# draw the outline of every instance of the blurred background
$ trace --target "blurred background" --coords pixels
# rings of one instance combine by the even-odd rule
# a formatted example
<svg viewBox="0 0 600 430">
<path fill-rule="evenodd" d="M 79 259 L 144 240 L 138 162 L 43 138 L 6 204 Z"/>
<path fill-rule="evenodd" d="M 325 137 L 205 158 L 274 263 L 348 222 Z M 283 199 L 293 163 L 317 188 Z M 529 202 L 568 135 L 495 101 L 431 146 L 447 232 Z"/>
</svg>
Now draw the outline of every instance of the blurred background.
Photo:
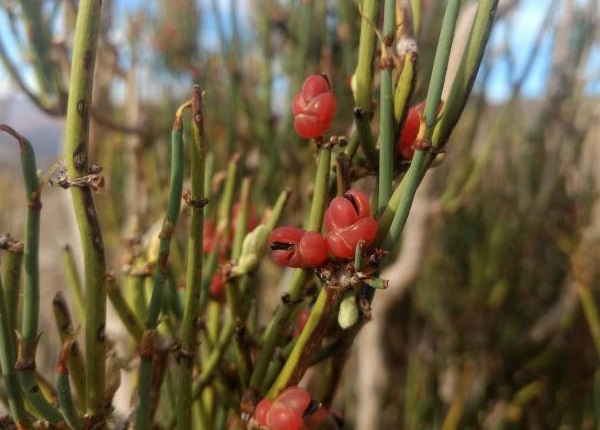
<svg viewBox="0 0 600 430">
<path fill-rule="evenodd" d="M 375 297 L 372 320 L 358 338 L 333 407 L 345 417 L 348 429 L 443 428 L 591 429 L 600 427 L 600 322 L 597 311 L 600 294 L 600 102 L 599 0 L 501 0 L 490 42 L 469 103 L 447 147 L 444 163 L 429 172 L 419 192 L 404 235 L 385 274 L 391 287 Z M 292 132 L 288 103 L 308 73 L 327 72 L 339 101 L 333 133 L 350 135 L 353 120 L 350 81 L 356 65 L 361 3 L 353 1 L 215 0 L 104 0 L 92 115 L 92 163 L 103 166 L 108 185 L 97 198 L 112 271 L 121 271 L 133 241 L 141 239 L 161 217 L 168 177 L 168 134 L 174 112 L 195 81 L 204 87 L 207 131 L 213 169 L 212 191 L 217 196 L 228 161 L 237 153 L 243 174 L 256 178 L 252 198 L 260 214 L 286 185 L 296 189 L 286 216 L 289 224 L 298 223 L 310 193 L 312 150 Z M 0 14 L 0 122 L 9 124 L 32 141 L 45 180 L 59 173 L 76 0 L 2 0 Z M 47 185 L 43 193 L 41 275 L 47 299 L 65 283 L 58 255 L 65 244 L 79 245 L 66 191 Z M 2 134 L 0 138 L 0 230 L 22 239 L 25 205 L 15 143 Z M 424 99 L 446 2 L 421 0 L 422 16 L 416 37 L 419 50 L 419 74 L 412 105 Z M 452 58 L 458 60 L 478 2 L 464 0 Z M 52 330 L 45 330 L 47 365 L 52 366 L 59 348 Z M 265 285 L 275 285 L 273 270 L 267 262 L 262 274 Z M 263 288 L 264 294 L 278 298 L 277 288 Z M 114 322 L 113 336 L 120 337 L 119 322 Z"/>
</svg>

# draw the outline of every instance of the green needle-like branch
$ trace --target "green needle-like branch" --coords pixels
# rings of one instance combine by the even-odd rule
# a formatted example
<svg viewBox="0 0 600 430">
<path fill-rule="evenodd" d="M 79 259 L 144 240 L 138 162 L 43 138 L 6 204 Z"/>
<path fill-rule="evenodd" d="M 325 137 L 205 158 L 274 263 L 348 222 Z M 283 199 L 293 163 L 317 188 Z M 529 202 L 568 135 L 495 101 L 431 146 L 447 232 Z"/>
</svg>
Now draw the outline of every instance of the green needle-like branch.
<svg viewBox="0 0 600 430">
<path fill-rule="evenodd" d="M 106 267 L 102 234 L 92 195 L 92 190 L 88 187 L 70 187 L 76 219 L 82 245 L 85 271 L 85 294 L 86 310 L 85 333 L 86 355 L 86 410 L 91 422 L 103 429 L 104 414 L 107 409 L 104 396 L 105 388 L 105 368 L 106 346 L 105 340 L 106 304 L 105 277 Z M 89 173 L 88 153 L 90 114 L 95 65 L 102 0 L 81 0 L 77 17 L 71 70 L 70 89 L 67 110 L 65 145 L 67 172 L 70 179 L 80 178 Z"/>
<path fill-rule="evenodd" d="M 188 202 L 191 213 L 189 238 L 188 239 L 186 285 L 181 337 L 181 349 L 178 356 L 179 376 L 177 399 L 177 427 L 181 430 L 192 429 L 192 376 L 197 344 L 197 335 L 199 323 L 199 317 L 200 291 L 202 279 L 202 262 L 204 206 L 207 203 L 204 196 L 205 154 L 204 123 L 202 93 L 199 86 L 192 87 L 191 102 L 192 114 L 191 129 L 192 139 L 190 147 L 191 169 L 191 190 Z"/>
<path fill-rule="evenodd" d="M 189 107 L 191 103 L 187 102 L 179 108 L 176 114 L 171 135 L 171 173 L 167 209 L 161 230 L 159 234 L 160 242 L 157 263 L 154 271 L 152 295 L 148 309 L 145 329 L 140 346 L 140 353 L 141 359 L 138 383 L 138 397 L 135 426 L 136 430 L 145 430 L 150 428 L 151 417 L 152 361 L 154 357 L 156 330 L 160 312 L 164 286 L 168 273 L 168 265 L 171 241 L 180 212 L 182 196 L 184 167 L 183 146 L 183 129 L 182 118 L 183 110 Z"/>
<path fill-rule="evenodd" d="M 355 83 L 354 95 L 356 107 L 355 108 L 355 121 L 360 141 L 361 146 L 368 160 L 374 165 L 377 163 L 378 157 L 374 142 L 370 123 L 373 115 L 372 100 L 373 70 L 373 63 L 375 51 L 376 30 L 375 26 L 377 21 L 378 11 L 378 0 L 364 0 L 362 4 L 362 14 L 357 67 L 355 73 Z"/>
</svg>

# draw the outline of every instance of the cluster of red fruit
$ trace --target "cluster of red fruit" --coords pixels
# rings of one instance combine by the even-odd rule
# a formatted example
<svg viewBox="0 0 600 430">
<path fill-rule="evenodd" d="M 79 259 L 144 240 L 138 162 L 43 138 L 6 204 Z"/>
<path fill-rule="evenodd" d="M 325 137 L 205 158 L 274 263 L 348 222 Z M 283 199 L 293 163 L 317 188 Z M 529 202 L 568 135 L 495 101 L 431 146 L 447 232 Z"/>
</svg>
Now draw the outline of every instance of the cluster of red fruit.
<svg viewBox="0 0 600 430">
<path fill-rule="evenodd" d="M 327 409 L 319 405 L 318 402 L 313 401 L 309 392 L 302 388 L 297 386 L 292 386 L 281 392 L 277 398 L 273 401 L 266 399 L 261 400 L 257 405 L 255 409 L 254 418 L 261 427 L 271 430 L 338 430 L 339 428 L 335 419 Z"/>
<path fill-rule="evenodd" d="M 348 259 L 354 258 L 356 246 L 362 241 L 365 247 L 372 245 L 377 234 L 377 221 L 370 216 L 370 206 L 368 198 L 364 193 L 358 190 L 351 189 L 342 196 L 337 197 L 332 200 L 324 215 L 324 222 L 327 233 L 324 238 L 318 231 L 306 231 L 299 228 L 286 226 L 274 229 L 269 238 L 269 244 L 271 248 L 271 258 L 276 262 L 284 266 L 298 268 L 320 267 L 328 260 L 329 254 L 337 258 Z"/>
<path fill-rule="evenodd" d="M 301 91 L 294 96 L 292 103 L 292 110 L 294 117 L 294 127 L 299 136 L 305 138 L 316 138 L 323 135 L 329 129 L 337 107 L 336 98 L 331 89 L 328 79 L 323 75 L 310 75 L 305 79 Z M 424 110 L 425 102 L 423 101 L 409 109 L 404 126 L 396 143 L 396 152 L 408 160 L 412 159 L 415 149 L 415 144 Z"/>
</svg>

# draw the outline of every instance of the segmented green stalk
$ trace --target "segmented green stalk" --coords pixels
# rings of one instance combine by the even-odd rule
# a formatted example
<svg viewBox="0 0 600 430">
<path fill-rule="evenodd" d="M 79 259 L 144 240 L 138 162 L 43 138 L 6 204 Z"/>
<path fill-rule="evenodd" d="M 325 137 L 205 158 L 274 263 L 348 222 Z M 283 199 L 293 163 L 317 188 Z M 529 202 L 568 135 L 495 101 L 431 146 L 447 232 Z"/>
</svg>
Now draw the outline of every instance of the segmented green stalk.
<svg viewBox="0 0 600 430">
<path fill-rule="evenodd" d="M 85 365 L 81 351 L 77 342 L 74 337 L 76 334 L 66 300 L 62 292 L 58 291 L 53 299 L 53 307 L 55 319 L 60 339 L 63 344 L 69 339 L 71 344 L 67 362 L 69 369 L 69 374 L 82 405 L 85 405 Z"/>
<path fill-rule="evenodd" d="M 138 344 L 142 339 L 144 328 L 138 316 L 129 305 L 125 299 L 120 288 L 117 284 L 115 277 L 111 275 L 107 277 L 107 293 L 113 307 L 119 316 L 119 318 L 129 333 Z"/>
<path fill-rule="evenodd" d="M 417 141 L 422 148 L 416 151 L 408 171 L 403 179 L 394 192 L 380 218 L 377 240 L 380 244 L 382 239 L 386 237 L 383 246 L 392 247 L 398 240 L 407 218 L 418 186 L 422 179 L 433 158 L 433 153 L 428 149 L 431 145 L 431 137 L 437 116 L 437 108 L 439 104 L 449 58 L 452 41 L 460 7 L 461 0 L 451 0 L 446 9 L 439 41 L 434 62 L 433 70 L 425 105 L 425 121 L 421 125 Z"/>
<path fill-rule="evenodd" d="M 56 369 L 56 381 L 58 398 L 60 409 L 66 421 L 72 429 L 77 430 L 83 429 L 83 422 L 74 404 L 71 391 L 69 379 L 69 369 L 66 363 L 70 360 L 70 356 L 73 344 L 72 338 L 68 338 L 63 342 L 63 347 L 61 351 Z"/>
<path fill-rule="evenodd" d="M 378 182 L 378 200 L 377 211 L 380 212 L 384 209 L 392 193 L 394 166 L 394 136 L 395 128 L 393 98 L 393 82 L 392 77 L 394 64 L 391 51 L 394 40 L 396 21 L 395 12 L 396 4 L 396 0 L 385 0 L 384 7 L 383 39 L 381 64 L 380 105 L 379 159 Z"/>
<path fill-rule="evenodd" d="M 86 359 L 86 411 L 94 425 L 104 428 L 103 422 L 106 405 L 104 397 L 105 385 L 105 360 L 106 352 L 105 335 L 106 305 L 105 274 L 106 270 L 103 240 L 97 214 L 92 196 L 92 190 L 88 187 L 71 187 L 71 191 L 76 219 L 82 245 L 85 271 L 85 291 L 86 313 L 85 329 Z M 65 145 L 67 173 L 71 179 L 81 178 L 89 173 L 88 152 L 90 112 L 92 104 L 92 93 L 102 0 L 81 0 L 77 17 L 72 60 L 67 111 Z"/>
<path fill-rule="evenodd" d="M 0 293 L 0 362 L 11 416 L 15 422 L 23 428 L 30 428 L 31 424 L 25 409 L 22 394 L 20 381 L 15 371 L 14 365 L 15 361 L 15 352 L 13 339 L 13 334 L 10 328 L 8 309 L 4 295 Z M 2 282 L 0 277 L 0 287 L 2 287 Z"/>
<path fill-rule="evenodd" d="M 182 195 L 184 167 L 183 152 L 183 131 L 182 116 L 183 110 L 189 107 L 190 103 L 188 101 L 177 110 L 171 135 L 171 170 L 168 203 L 162 227 L 159 235 L 160 241 L 158 257 L 153 279 L 153 289 L 147 316 L 146 325 L 140 348 L 140 355 L 141 359 L 138 382 L 138 394 L 135 429 L 140 430 L 146 430 L 150 428 L 151 416 L 152 360 L 154 355 L 156 330 L 161 306 L 162 291 L 167 276 L 170 245 L 171 240 L 179 215 Z"/>
<path fill-rule="evenodd" d="M 261 352 L 253 370 L 250 381 L 250 387 L 256 390 L 261 391 L 268 367 L 275 351 L 281 340 L 281 336 L 295 307 L 293 303 L 299 299 L 312 271 L 309 269 L 295 270 L 287 295 L 286 302 L 280 305 L 265 332 Z M 314 192 L 308 221 L 305 228 L 310 231 L 320 231 L 326 206 L 328 199 L 327 194 L 331 162 L 331 148 L 326 146 L 319 149 Z"/>
<path fill-rule="evenodd" d="M 4 267 L 3 274 L 4 294 L 6 302 L 12 304 L 7 310 L 9 316 L 10 330 L 11 334 L 16 329 L 18 322 L 18 315 L 17 315 L 21 285 L 22 266 L 24 255 L 24 243 L 17 241 L 12 241 L 6 245 L 6 253 L 3 262 Z M 12 337 L 14 346 L 14 336 L 10 336 Z"/>
<path fill-rule="evenodd" d="M 229 344 L 235 328 L 235 322 L 229 313 L 227 319 L 216 343 L 211 349 L 210 354 L 203 363 L 203 368 L 198 382 L 194 385 L 193 392 L 193 398 L 195 399 L 199 397 L 205 387 L 211 380 L 221 360 L 226 348 Z M 280 195 L 273 208 L 273 210 L 267 223 L 267 227 L 271 230 L 279 223 L 285 207 L 290 197 L 290 191 L 285 189 Z M 242 277 L 243 282 L 248 282 L 249 277 Z M 245 290 L 243 283 L 240 289 Z"/>
<path fill-rule="evenodd" d="M 40 197 L 41 190 L 38 177 L 34 151 L 29 141 L 10 127 L 2 123 L 0 130 L 12 135 L 18 141 L 21 154 L 21 164 L 28 201 L 28 207 L 26 223 L 26 234 L 24 255 L 25 279 L 23 293 L 23 312 L 22 329 L 17 338 L 18 353 L 15 367 L 18 371 L 21 384 L 28 399 L 34 407 L 37 414 L 52 423 L 57 424 L 62 421 L 62 416 L 43 396 L 36 380 L 35 367 L 36 349 L 39 338 L 38 329 L 39 307 L 39 264 L 38 260 L 39 244 L 40 213 L 42 205 Z M 6 341 L 10 342 L 10 336 Z"/>
<path fill-rule="evenodd" d="M 204 217 L 203 208 L 206 203 L 204 196 L 204 179 L 205 155 L 204 122 L 202 102 L 202 92 L 198 85 L 192 88 L 192 142 L 190 154 L 191 162 L 191 193 L 189 202 L 191 214 L 188 244 L 188 252 L 185 295 L 181 337 L 181 348 L 178 359 L 179 369 L 179 379 L 177 387 L 177 427 L 182 430 L 192 429 L 192 374 L 197 346 L 197 334 L 199 313 L 200 291 L 202 276 L 203 222 Z"/>
<path fill-rule="evenodd" d="M 360 141 L 361 146 L 366 157 L 372 164 L 376 164 L 378 157 L 374 142 L 370 123 L 372 116 L 372 96 L 373 74 L 373 62 L 375 50 L 376 30 L 375 26 L 377 22 L 378 10 L 378 0 L 364 0 L 362 4 L 362 14 L 358 53 L 358 62 L 354 77 L 355 81 L 355 85 L 354 94 L 356 107 L 355 112 L 355 121 Z"/>
<path fill-rule="evenodd" d="M 70 245 L 66 245 L 63 250 L 63 262 L 65 270 L 67 285 L 75 301 L 75 306 L 79 320 L 83 322 L 86 318 L 85 305 L 80 276 L 77 270 L 77 266 L 73 255 L 73 251 Z"/>
</svg>

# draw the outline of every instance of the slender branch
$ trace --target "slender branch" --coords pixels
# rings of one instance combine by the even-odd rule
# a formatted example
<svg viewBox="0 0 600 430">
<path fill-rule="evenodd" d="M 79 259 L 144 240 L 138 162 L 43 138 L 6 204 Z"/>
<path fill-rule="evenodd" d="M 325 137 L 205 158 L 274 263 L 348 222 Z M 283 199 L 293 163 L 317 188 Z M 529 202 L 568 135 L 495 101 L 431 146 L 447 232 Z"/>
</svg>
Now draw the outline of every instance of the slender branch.
<svg viewBox="0 0 600 430">
<path fill-rule="evenodd" d="M 181 349 L 178 356 L 179 376 L 177 395 L 177 427 L 182 430 L 192 429 L 192 374 L 197 343 L 196 339 L 199 320 L 199 313 L 200 291 L 202 276 L 202 255 L 204 208 L 206 201 L 204 197 L 205 142 L 204 137 L 204 123 L 202 93 L 200 87 L 196 85 L 192 89 L 191 99 L 192 117 L 192 142 L 190 154 L 191 162 L 191 191 L 189 203 L 191 212 L 190 229 L 188 240 L 188 252 L 185 295 L 181 337 Z"/>
<path fill-rule="evenodd" d="M 104 414 L 107 409 L 104 398 L 105 376 L 106 337 L 105 332 L 106 306 L 105 276 L 106 268 L 103 241 L 99 222 L 90 187 L 71 187 L 71 191 L 77 224 L 82 244 L 85 272 L 86 317 L 85 325 L 86 355 L 87 370 L 86 375 L 86 410 L 91 422 L 103 429 Z M 88 156 L 90 109 L 92 102 L 92 93 L 102 0 L 81 0 L 77 17 L 72 62 L 70 88 L 67 109 L 65 147 L 67 171 L 70 178 L 78 178 L 88 174 Z"/>
</svg>

